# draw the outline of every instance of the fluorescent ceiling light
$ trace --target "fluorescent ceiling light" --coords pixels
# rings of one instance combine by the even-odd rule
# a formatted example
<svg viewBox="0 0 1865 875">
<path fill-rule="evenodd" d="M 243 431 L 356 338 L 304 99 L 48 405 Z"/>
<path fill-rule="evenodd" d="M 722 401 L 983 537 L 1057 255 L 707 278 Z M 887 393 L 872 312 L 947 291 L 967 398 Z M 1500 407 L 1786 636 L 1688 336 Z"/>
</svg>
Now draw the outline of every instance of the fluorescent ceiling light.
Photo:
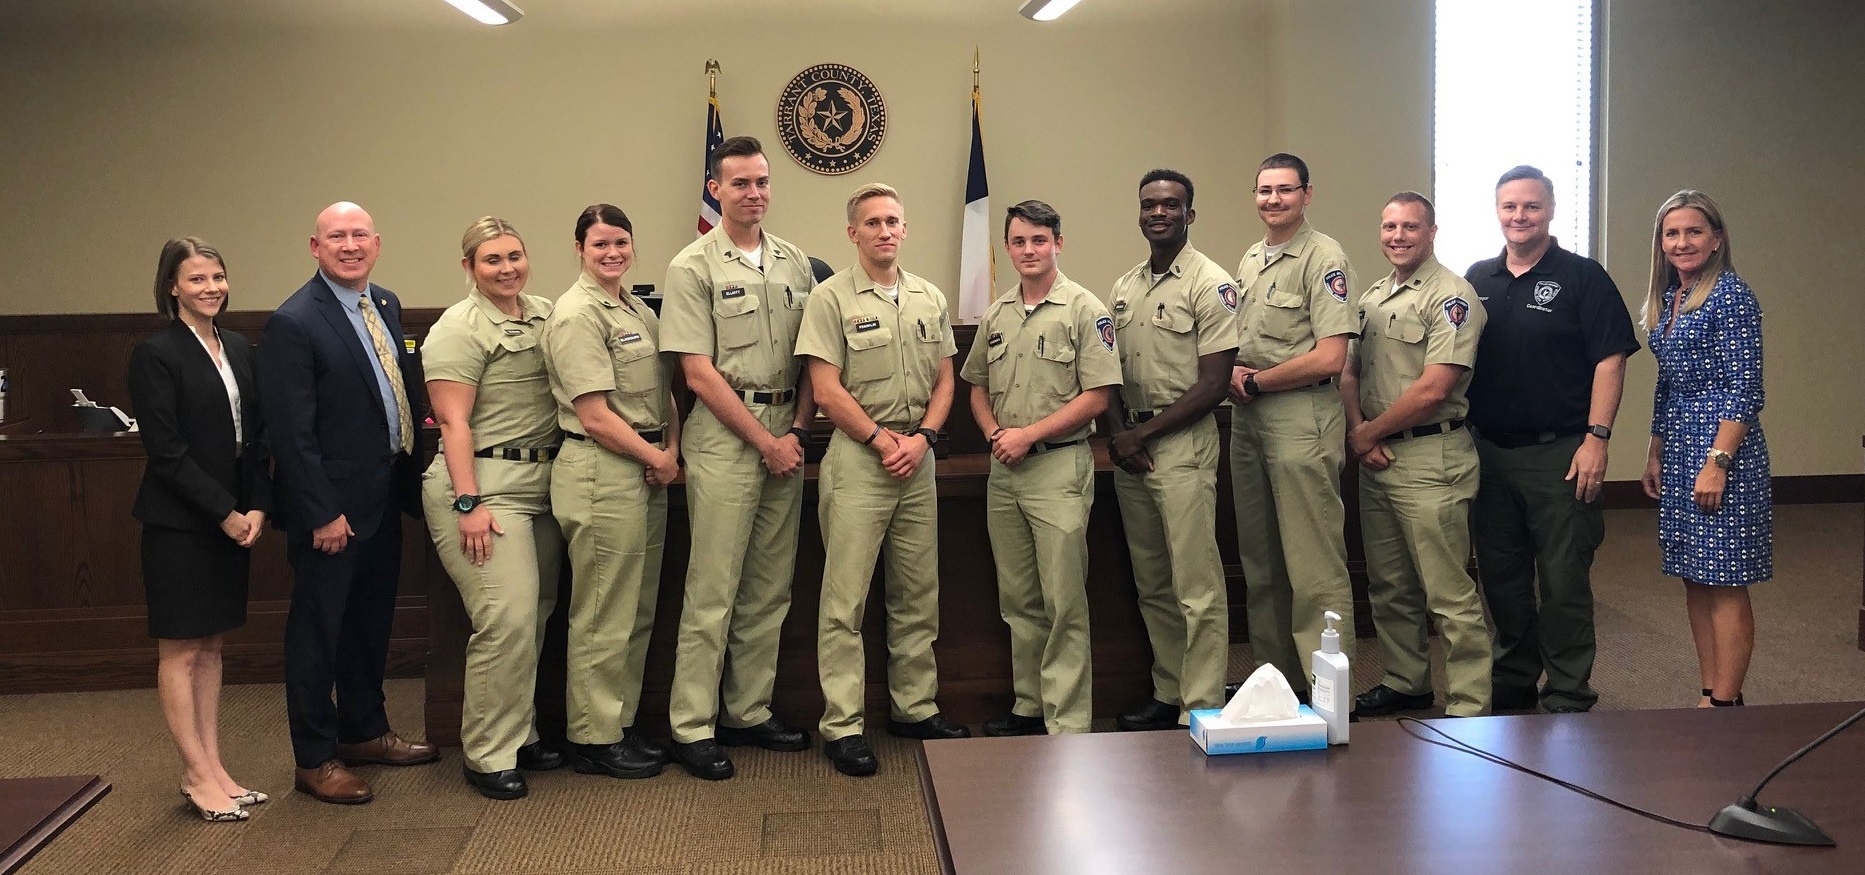
<svg viewBox="0 0 1865 875">
<path fill-rule="evenodd" d="M 1027 0 L 1019 11 L 1021 15 L 1034 21 L 1043 22 L 1055 20 L 1073 8 L 1080 0 Z"/>
<path fill-rule="evenodd" d="M 520 19 L 523 15 L 523 11 L 514 5 L 503 0 L 446 0 L 446 2 L 465 13 L 480 23 L 490 25 L 504 25 Z"/>
</svg>

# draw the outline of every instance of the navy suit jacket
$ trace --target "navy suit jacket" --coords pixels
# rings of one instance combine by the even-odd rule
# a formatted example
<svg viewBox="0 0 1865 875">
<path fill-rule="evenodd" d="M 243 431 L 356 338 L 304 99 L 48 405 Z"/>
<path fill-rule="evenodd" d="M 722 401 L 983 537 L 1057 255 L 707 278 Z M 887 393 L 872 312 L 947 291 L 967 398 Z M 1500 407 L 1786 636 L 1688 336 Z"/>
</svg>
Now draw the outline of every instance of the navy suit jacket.
<svg viewBox="0 0 1865 875">
<path fill-rule="evenodd" d="M 344 515 L 358 538 L 370 538 L 382 524 L 397 525 L 396 510 L 418 515 L 418 472 L 414 461 L 397 455 L 389 442 L 388 418 L 372 365 L 374 354 L 359 338 L 341 304 L 320 274 L 313 277 L 274 311 L 267 321 L 258 353 L 258 374 L 262 407 L 276 467 L 275 522 L 291 536 L 308 538 L 311 531 Z M 395 294 L 372 283 L 367 290 L 394 348 L 413 416 L 400 426 L 411 436 L 425 415 L 425 392 L 417 357 L 402 345 L 401 306 Z"/>
<path fill-rule="evenodd" d="M 255 383 L 252 347 L 241 335 L 230 330 L 220 330 L 222 349 L 242 398 L 239 412 L 231 410 L 220 373 L 204 347 L 185 324 L 178 320 L 138 344 L 131 356 L 128 378 L 131 401 L 148 461 L 131 513 L 144 524 L 195 531 L 216 532 L 229 512 L 272 511 L 267 445 Z M 246 445 L 237 445 L 233 416 L 238 415 Z"/>
</svg>

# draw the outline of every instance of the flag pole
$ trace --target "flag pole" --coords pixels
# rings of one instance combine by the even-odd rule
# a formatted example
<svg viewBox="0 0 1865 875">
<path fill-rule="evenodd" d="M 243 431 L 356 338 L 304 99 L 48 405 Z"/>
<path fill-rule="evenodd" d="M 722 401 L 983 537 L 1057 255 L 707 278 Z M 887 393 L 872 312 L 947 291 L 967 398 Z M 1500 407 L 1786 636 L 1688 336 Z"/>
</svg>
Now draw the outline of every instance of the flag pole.
<svg viewBox="0 0 1865 875">
<path fill-rule="evenodd" d="M 717 77 L 721 70 L 720 64 L 714 59 L 707 59 L 704 70 L 709 79 L 709 97 L 716 99 L 716 83 Z"/>
</svg>

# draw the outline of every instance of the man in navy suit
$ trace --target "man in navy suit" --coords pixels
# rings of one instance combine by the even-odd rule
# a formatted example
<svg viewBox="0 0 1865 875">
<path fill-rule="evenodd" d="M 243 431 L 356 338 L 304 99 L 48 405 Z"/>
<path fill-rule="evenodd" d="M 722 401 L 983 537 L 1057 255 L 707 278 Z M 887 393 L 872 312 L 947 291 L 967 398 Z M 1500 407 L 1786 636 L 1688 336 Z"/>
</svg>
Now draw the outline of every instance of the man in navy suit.
<svg viewBox="0 0 1865 875">
<path fill-rule="evenodd" d="M 296 766 L 295 788 L 325 802 L 353 804 L 372 800 L 370 785 L 347 767 L 362 763 L 409 765 L 436 760 L 439 752 L 432 744 L 402 740 L 388 727 L 382 684 L 398 583 L 402 527 L 397 511 L 418 512 L 415 440 L 423 385 L 416 360 L 403 346 L 399 302 L 394 294 L 368 282 L 381 245 L 371 217 L 358 205 L 342 201 L 320 212 L 310 246 L 319 271 L 269 317 L 259 350 L 258 373 L 266 425 L 276 447 L 276 523 L 286 531 L 287 555 L 295 577 L 285 641 L 287 704 Z"/>
</svg>

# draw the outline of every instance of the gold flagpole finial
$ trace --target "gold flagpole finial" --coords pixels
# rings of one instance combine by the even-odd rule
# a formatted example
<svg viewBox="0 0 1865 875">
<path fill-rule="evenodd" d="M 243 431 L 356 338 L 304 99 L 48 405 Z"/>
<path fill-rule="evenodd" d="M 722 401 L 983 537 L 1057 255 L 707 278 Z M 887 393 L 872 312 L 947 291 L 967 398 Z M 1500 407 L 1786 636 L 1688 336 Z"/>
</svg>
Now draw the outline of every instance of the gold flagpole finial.
<svg viewBox="0 0 1865 875">
<path fill-rule="evenodd" d="M 709 92 L 711 96 L 716 98 L 716 80 L 721 68 L 718 62 L 713 59 L 707 59 L 705 66 L 705 72 L 709 78 Z"/>
<path fill-rule="evenodd" d="M 973 71 L 974 77 L 974 89 L 979 88 L 981 67 L 980 66 L 980 51 L 978 47 L 974 45 L 974 67 Z"/>
</svg>

